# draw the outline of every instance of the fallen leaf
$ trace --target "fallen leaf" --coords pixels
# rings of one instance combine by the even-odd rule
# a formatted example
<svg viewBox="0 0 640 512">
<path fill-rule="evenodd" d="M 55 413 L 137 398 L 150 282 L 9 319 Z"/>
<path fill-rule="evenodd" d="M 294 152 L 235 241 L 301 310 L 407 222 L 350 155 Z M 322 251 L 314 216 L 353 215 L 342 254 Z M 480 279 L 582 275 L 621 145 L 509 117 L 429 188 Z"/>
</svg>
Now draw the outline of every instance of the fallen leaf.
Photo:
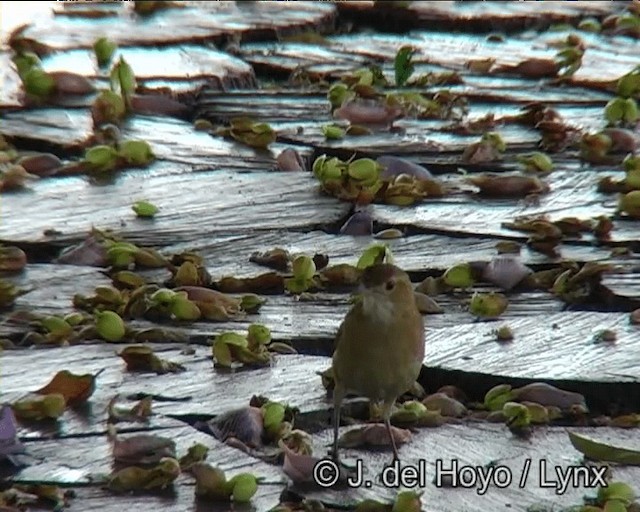
<svg viewBox="0 0 640 512">
<path fill-rule="evenodd" d="M 133 345 L 125 348 L 118 354 L 126 363 L 128 371 L 139 371 L 143 372 L 148 371 L 154 372 L 158 374 L 173 373 L 178 373 L 186 370 L 186 368 L 180 364 L 159 358 L 153 351 L 152 348 L 146 345 Z"/>
<path fill-rule="evenodd" d="M 386 427 L 382 424 L 373 424 L 350 430 L 339 437 L 339 446 L 350 448 L 354 448 L 371 446 L 375 447 L 386 446 L 390 446 L 390 439 Z M 409 430 L 391 426 L 392 435 L 397 446 L 409 442 L 412 436 Z"/>
<path fill-rule="evenodd" d="M 600 461 L 611 462 L 627 465 L 640 465 L 640 450 L 635 450 L 617 447 L 582 436 L 574 432 L 568 432 L 569 438 L 574 448 L 584 454 L 587 458 Z"/>
<path fill-rule="evenodd" d="M 218 440 L 225 442 L 230 438 L 235 438 L 247 446 L 255 448 L 262 445 L 262 436 L 264 431 L 263 420 L 263 416 L 260 408 L 249 406 L 229 411 L 207 422 L 207 427 Z"/>
<path fill-rule="evenodd" d="M 5 404 L 0 408 L 0 460 L 7 459 L 13 462 L 11 457 L 12 455 L 24 452 L 24 446 L 20 441 L 17 435 L 17 430 L 15 417 L 12 409 L 9 405 Z"/>
<path fill-rule="evenodd" d="M 180 473 L 180 466 L 177 460 L 173 458 L 164 458 L 159 461 L 159 464 L 151 468 L 147 469 L 135 466 L 127 467 L 111 475 L 108 485 L 109 489 L 115 492 L 125 492 L 158 489 L 163 489 L 171 485 Z"/>
<path fill-rule="evenodd" d="M 545 406 L 553 406 L 558 407 L 562 410 L 569 410 L 577 406 L 587 411 L 586 401 L 583 395 L 573 392 L 560 389 L 548 384 L 540 382 L 535 382 L 512 391 L 514 400 L 521 401 L 535 402 Z"/>
<path fill-rule="evenodd" d="M 254 252 L 249 259 L 249 261 L 254 263 L 281 271 L 285 271 L 289 270 L 290 262 L 290 255 L 285 249 L 277 247 L 261 253 L 259 252 Z"/>
<path fill-rule="evenodd" d="M 95 390 L 95 382 L 96 378 L 101 372 L 101 371 L 94 375 L 90 374 L 78 375 L 74 374 L 67 370 L 64 370 L 57 373 L 49 383 L 35 392 L 35 393 L 43 395 L 58 393 L 63 395 L 68 406 L 73 407 L 83 403 L 92 395 Z"/>
<path fill-rule="evenodd" d="M 119 396 L 115 396 L 108 404 L 108 423 L 127 422 L 147 422 L 152 413 L 152 399 L 150 396 L 143 398 L 132 407 L 115 406 Z"/>
<path fill-rule="evenodd" d="M 144 434 L 136 435 L 124 439 L 118 438 L 114 427 L 109 424 L 108 431 L 110 440 L 112 444 L 112 453 L 115 461 L 120 462 L 134 464 L 151 464 L 159 462 L 163 458 L 168 457 L 175 458 L 176 454 L 176 447 L 174 441 L 164 437 Z"/>
</svg>

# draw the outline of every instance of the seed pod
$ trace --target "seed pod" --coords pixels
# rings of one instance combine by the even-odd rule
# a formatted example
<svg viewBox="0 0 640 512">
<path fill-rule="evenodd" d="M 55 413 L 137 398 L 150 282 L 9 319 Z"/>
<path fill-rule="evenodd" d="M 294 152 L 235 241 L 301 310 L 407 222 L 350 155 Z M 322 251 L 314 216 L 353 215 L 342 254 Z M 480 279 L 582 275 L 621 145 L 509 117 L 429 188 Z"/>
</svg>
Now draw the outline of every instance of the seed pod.
<svg viewBox="0 0 640 512">
<path fill-rule="evenodd" d="M 0 271 L 18 271 L 23 269 L 27 263 L 27 257 L 24 251 L 17 247 L 11 246 L 4 246 L 0 245 Z"/>
<path fill-rule="evenodd" d="M 191 470 L 196 480 L 196 487 L 195 492 L 196 496 L 209 497 L 207 498 L 228 500 L 232 492 L 232 488 L 228 487 L 224 472 L 220 469 L 203 462 L 192 464 Z"/>
<path fill-rule="evenodd" d="M 234 476 L 229 482 L 232 487 L 232 494 L 234 502 L 243 503 L 248 503 L 257 491 L 258 485 L 256 477 L 249 473 L 242 473 Z"/>
<path fill-rule="evenodd" d="M 352 178 L 367 183 L 373 183 L 377 181 L 380 173 L 380 169 L 378 165 L 374 160 L 367 158 L 360 158 L 362 159 L 355 160 L 348 165 L 347 170 L 348 175 Z"/>
<path fill-rule="evenodd" d="M 635 499 L 635 492 L 629 485 L 623 482 L 609 482 L 607 486 L 601 487 L 598 489 L 597 498 L 598 503 L 603 504 L 610 500 L 618 500 L 626 506 L 631 504 Z"/>
<path fill-rule="evenodd" d="M 177 320 L 190 321 L 198 320 L 201 316 L 201 312 L 196 304 L 188 299 L 178 296 L 171 302 L 170 311 Z"/>
<path fill-rule="evenodd" d="M 487 175 L 468 177 L 469 182 L 479 187 L 481 195 L 493 197 L 523 197 L 529 194 L 534 194 L 547 193 L 549 189 L 548 185 L 536 177 L 524 176 L 505 176 L 491 175 Z"/>
<path fill-rule="evenodd" d="M 303 160 L 299 153 L 295 149 L 287 148 L 280 153 L 277 158 L 276 161 L 278 169 L 283 172 L 296 172 L 305 170 L 305 165 Z"/>
<path fill-rule="evenodd" d="M 250 346 L 253 340 L 253 342 L 258 345 L 263 345 L 268 344 L 271 340 L 271 333 L 268 327 L 260 324 L 251 324 L 248 328 L 248 334 L 247 336 Z"/>
<path fill-rule="evenodd" d="M 640 190 L 634 190 L 629 192 L 621 197 L 619 203 L 619 209 L 631 217 L 640 219 Z"/>
<path fill-rule="evenodd" d="M 97 62 L 99 67 L 103 67 L 108 66 L 114 53 L 117 49 L 117 44 L 111 41 L 105 37 L 101 37 L 94 42 L 93 47 Z"/>
<path fill-rule="evenodd" d="M 506 325 L 499 327 L 496 331 L 495 330 L 497 341 L 501 342 L 512 341 L 514 337 L 513 333 L 510 327 Z"/>
<path fill-rule="evenodd" d="M 335 140 L 343 138 L 345 134 L 345 130 L 338 126 L 334 125 L 324 125 L 322 128 L 322 132 L 326 139 L 331 140 Z"/>
<path fill-rule="evenodd" d="M 95 292 L 96 298 L 102 303 L 112 305 L 120 305 L 123 301 L 120 291 L 115 288 L 111 286 L 105 285 L 100 285 L 95 288 Z"/>
<path fill-rule="evenodd" d="M 137 201 L 132 205 L 132 209 L 138 217 L 149 218 L 153 217 L 159 210 L 158 207 L 151 203 L 146 201 Z"/>
<path fill-rule="evenodd" d="M 523 264 L 517 255 L 507 254 L 494 257 L 488 265 L 484 268 L 482 276 L 483 279 L 499 286 L 505 290 L 510 290 L 533 272 L 530 268 Z"/>
<path fill-rule="evenodd" d="M 96 312 L 96 330 L 98 335 L 107 341 L 116 342 L 121 340 L 125 334 L 125 325 L 121 317 L 116 312 L 111 311 Z"/>
<path fill-rule="evenodd" d="M 504 404 L 512 400 L 513 396 L 512 387 L 506 384 L 503 384 L 492 387 L 485 395 L 484 400 L 484 406 L 490 410 L 495 411 L 502 410 Z"/>
<path fill-rule="evenodd" d="M 302 255 L 295 258 L 292 263 L 292 268 L 293 274 L 296 279 L 303 280 L 307 280 L 312 279 L 316 271 L 316 268 L 313 259 L 308 256 Z"/>
<path fill-rule="evenodd" d="M 62 318 L 55 316 L 50 316 L 41 320 L 41 324 L 48 332 L 57 337 L 65 337 L 69 335 L 73 332 L 73 328 L 67 321 Z"/>
<path fill-rule="evenodd" d="M 467 288 L 472 286 L 475 282 L 470 264 L 468 263 L 461 263 L 449 268 L 443 275 L 443 282 L 450 287 L 459 288 Z"/>
<path fill-rule="evenodd" d="M 54 79 L 56 92 L 59 94 L 80 95 L 86 95 L 95 91 L 94 85 L 84 76 L 74 73 L 64 71 L 50 72 L 49 76 Z"/>
</svg>

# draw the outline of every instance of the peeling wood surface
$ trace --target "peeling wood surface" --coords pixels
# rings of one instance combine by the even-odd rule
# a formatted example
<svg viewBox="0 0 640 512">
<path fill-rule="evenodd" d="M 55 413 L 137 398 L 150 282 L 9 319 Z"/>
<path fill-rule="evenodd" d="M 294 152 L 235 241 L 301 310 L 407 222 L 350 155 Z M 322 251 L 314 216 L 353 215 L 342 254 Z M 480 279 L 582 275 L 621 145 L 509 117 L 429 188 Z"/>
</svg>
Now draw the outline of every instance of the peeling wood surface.
<svg viewBox="0 0 640 512">
<path fill-rule="evenodd" d="M 461 71 L 468 60 L 482 58 L 494 58 L 497 64 L 516 64 L 531 58 L 553 58 L 558 50 L 548 45 L 553 42 L 563 40 L 570 32 L 527 33 L 517 36 L 510 36 L 499 42 L 488 42 L 485 35 L 462 33 L 425 32 L 421 31 L 402 35 L 384 34 L 361 34 L 327 37 L 328 45 L 321 47 L 296 43 L 256 43 L 243 46 L 240 55 L 252 64 L 263 66 L 268 65 L 292 71 L 299 67 L 309 72 L 332 74 L 362 66 L 367 61 L 386 62 L 387 69 L 392 71 L 393 59 L 398 48 L 409 40 L 416 51 L 415 64 L 428 64 Z M 575 78 L 597 81 L 613 80 L 637 66 L 633 41 L 625 37 L 607 37 L 600 35 L 592 35 L 580 32 L 587 45 L 582 68 L 576 73 Z M 427 69 L 416 68 L 416 73 L 424 73 Z M 527 89 L 533 89 L 535 84 L 530 81 Z"/>
<path fill-rule="evenodd" d="M 42 181 L 36 184 L 34 190 L 39 200 L 35 203 L 32 194 L 15 194 L 3 206 L 11 211 L 20 212 L 23 216 L 11 216 L 1 223 L 0 238 L 7 240 L 24 241 L 42 240 L 44 229 L 58 229 L 69 239 L 82 239 L 92 226 L 114 229 L 133 240 L 143 239 L 152 244 L 167 244 L 181 238 L 187 240 L 206 235 L 207 230 L 234 232 L 252 225 L 252 229 L 269 229 L 307 227 L 310 219 L 317 224 L 334 222 L 344 216 L 349 207 L 316 193 L 317 185 L 310 176 L 297 173 L 277 174 L 242 174 L 220 171 L 198 173 L 197 180 L 188 174 L 147 177 L 145 171 L 120 175 L 114 184 L 96 187 L 83 178 L 69 177 L 61 181 Z M 136 218 L 130 206 L 139 199 L 150 200 L 162 208 L 162 212 L 151 222 Z M 171 219 L 197 219 L 197 223 L 173 223 Z M 60 186 L 64 186 L 67 196 L 60 197 Z M 67 202 L 68 196 L 74 196 L 74 202 Z M 168 190 L 173 192 L 168 198 L 164 193 Z M 212 193 L 216 193 L 217 199 L 212 202 Z M 168 221 L 163 229 L 163 219 Z"/>
<path fill-rule="evenodd" d="M 499 510 L 506 509 L 523 511 L 533 504 L 554 507 L 582 504 L 583 495 L 595 495 L 595 490 L 583 486 L 571 487 L 563 495 L 557 495 L 554 488 L 540 486 L 540 463 L 546 465 L 545 481 L 557 480 L 554 470 L 556 466 L 563 468 L 573 465 L 580 465 L 581 454 L 572 448 L 568 439 L 566 428 L 537 428 L 529 442 L 515 438 L 501 425 L 447 425 L 436 428 L 418 430 L 409 443 L 399 448 L 399 454 L 402 466 L 409 465 L 419 467 L 421 461 L 425 469 L 422 473 L 426 482 L 424 489 L 423 504 L 437 503 L 438 510 L 444 512 L 457 512 L 461 510 L 478 510 L 478 502 L 487 510 Z M 438 459 L 443 469 L 451 468 L 455 459 L 459 466 L 478 466 L 485 467 L 492 462 L 499 466 L 507 466 L 514 482 L 503 490 L 491 484 L 484 495 L 479 496 L 477 486 L 466 488 L 436 487 L 433 482 Z M 367 453 L 363 465 L 372 484 L 369 489 L 362 487 L 349 491 L 349 501 L 372 497 L 391 502 L 397 490 L 382 486 L 376 477 L 391 460 L 391 453 L 386 451 Z M 618 445 L 638 448 L 637 438 L 633 432 L 604 428 L 570 428 L 571 431 L 598 439 L 607 439 L 607 442 L 616 441 Z M 345 491 L 321 490 L 309 493 L 305 489 L 304 496 L 319 499 L 326 503 L 343 504 L 345 500 Z M 640 467 L 621 466 L 611 469 L 615 480 L 637 482 L 640 478 Z M 315 445 L 321 453 L 332 439 L 326 431 L 314 438 Z M 347 463 L 363 458 L 363 451 L 345 449 L 341 453 Z M 531 459 L 531 469 L 523 489 L 518 485 L 527 459 Z"/>
<path fill-rule="evenodd" d="M 340 15 L 351 16 L 356 20 L 367 23 L 374 23 L 376 27 L 382 30 L 388 30 L 390 25 L 393 29 L 406 29 L 410 27 L 446 30 L 459 28 L 462 24 L 467 31 L 508 31 L 535 28 L 542 29 L 554 23 L 577 23 L 585 16 L 603 17 L 626 7 L 622 1 L 605 2 L 599 1 L 579 1 L 568 4 L 558 1 L 548 1 L 538 6 L 534 4 L 525 4 L 521 6 L 516 4 L 480 4 L 476 2 L 462 4 L 456 1 L 443 1 L 435 3 L 427 3 L 416 1 L 409 2 L 406 9 L 394 7 L 390 2 L 359 1 L 337 3 Z"/>
<path fill-rule="evenodd" d="M 106 405 L 117 394 L 124 398 L 141 394 L 149 394 L 159 396 L 153 402 L 154 413 L 173 416 L 196 415 L 212 417 L 236 408 L 246 406 L 253 395 L 261 395 L 299 408 L 303 414 L 328 409 L 330 402 L 316 372 L 324 370 L 330 366 L 330 359 L 320 356 L 277 355 L 272 366 L 258 369 L 248 369 L 232 372 L 214 369 L 210 347 L 197 347 L 194 355 L 181 355 L 182 346 L 151 345 L 159 357 L 184 365 L 187 370 L 181 373 L 160 375 L 150 372 L 127 372 L 125 362 L 116 355 L 126 344 L 98 344 L 37 350 L 26 353 L 16 352 L 3 354 L 3 399 L 13 401 L 27 392 L 43 387 L 56 372 L 65 369 L 77 374 L 95 373 L 104 369 L 98 378 L 96 390 L 90 400 L 92 413 L 84 414 L 67 411 L 61 419 L 62 428 L 59 432 L 64 437 L 89 431 L 100 432 L 105 429 Z M 38 429 L 27 427 L 23 433 L 38 437 Z M 298 389 L 295 397 L 291 395 L 291 389 Z M 165 428 L 161 423 L 157 428 Z"/>
<path fill-rule="evenodd" d="M 72 506 L 81 506 L 84 510 L 94 506 L 101 510 L 120 510 L 123 505 L 147 508 L 152 505 L 155 510 L 165 511 L 178 510 L 226 510 L 229 505 L 203 502 L 199 504 L 195 497 L 195 480 L 190 474 L 184 473 L 177 479 L 173 487 L 163 492 L 132 495 L 116 495 L 100 488 L 101 477 L 110 474 L 113 469 L 110 443 L 103 432 L 88 436 L 61 439 L 25 441 L 25 445 L 29 455 L 40 462 L 27 467 L 14 476 L 15 482 L 30 482 L 34 481 L 58 484 L 84 486 L 77 489 L 76 497 L 71 501 Z M 188 448 L 195 443 L 201 443 L 209 448 L 207 462 L 222 469 L 228 478 L 243 472 L 250 472 L 264 479 L 250 505 L 238 509 L 243 510 L 268 510 L 279 503 L 279 495 L 285 484 L 285 478 L 278 467 L 257 460 L 236 449 L 223 444 L 213 438 L 177 421 L 173 421 L 171 425 L 152 434 L 175 440 L 178 457 L 186 454 Z M 127 434 L 121 436 L 126 439 Z"/>
<path fill-rule="evenodd" d="M 138 17 L 132 14 L 132 7 L 123 5 L 117 11 L 117 18 L 109 17 L 102 20 L 86 19 L 78 17 L 59 16 L 38 20 L 23 33 L 24 37 L 33 39 L 56 50 L 76 48 L 89 48 L 98 37 L 106 37 L 122 46 L 144 46 L 171 45 L 190 42 L 217 42 L 236 35 L 244 39 L 274 37 L 281 31 L 332 26 L 335 15 L 335 5 L 328 3 L 305 2 L 293 10 L 286 4 L 266 5 L 260 2 L 241 3 L 227 3 L 191 2 L 184 8 L 172 8 L 159 11 L 148 17 Z"/>
</svg>

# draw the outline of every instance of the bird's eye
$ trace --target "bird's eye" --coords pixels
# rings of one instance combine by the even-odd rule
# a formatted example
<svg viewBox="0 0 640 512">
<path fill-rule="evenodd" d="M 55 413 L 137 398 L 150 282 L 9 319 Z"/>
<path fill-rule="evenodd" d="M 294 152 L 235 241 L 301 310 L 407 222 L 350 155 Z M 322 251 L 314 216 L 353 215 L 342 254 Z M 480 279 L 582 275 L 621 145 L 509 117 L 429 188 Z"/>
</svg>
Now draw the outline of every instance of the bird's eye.
<svg viewBox="0 0 640 512">
<path fill-rule="evenodd" d="M 385 287 L 387 291 L 391 291 L 394 289 L 395 285 L 395 281 L 391 280 L 390 280 L 386 282 Z"/>
</svg>

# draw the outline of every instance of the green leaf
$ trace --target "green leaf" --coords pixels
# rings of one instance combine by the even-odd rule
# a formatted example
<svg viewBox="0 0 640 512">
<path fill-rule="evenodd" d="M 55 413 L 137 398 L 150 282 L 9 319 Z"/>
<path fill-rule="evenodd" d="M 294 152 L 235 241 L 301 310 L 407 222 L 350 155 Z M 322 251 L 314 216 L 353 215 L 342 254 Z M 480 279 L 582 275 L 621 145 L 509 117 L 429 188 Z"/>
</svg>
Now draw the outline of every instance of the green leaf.
<svg viewBox="0 0 640 512">
<path fill-rule="evenodd" d="M 101 67 L 107 66 L 110 62 L 113 55 L 117 48 L 117 44 L 113 42 L 108 40 L 105 36 L 95 41 L 93 47 L 98 65 Z"/>
<path fill-rule="evenodd" d="M 596 441 L 573 432 L 568 432 L 569 438 L 574 448 L 582 453 L 589 459 L 629 465 L 640 465 L 640 451 L 636 450 L 621 448 Z"/>
<path fill-rule="evenodd" d="M 415 68 L 412 62 L 412 58 L 416 50 L 409 46 L 403 46 L 397 52 L 394 63 L 395 77 L 396 86 L 404 86 L 413 73 Z"/>
<path fill-rule="evenodd" d="M 391 251 L 387 245 L 383 244 L 375 244 L 365 249 L 365 250 L 359 259 L 356 266 L 359 269 L 364 269 L 370 266 L 381 263 L 393 263 L 393 257 Z"/>
<path fill-rule="evenodd" d="M 115 92 L 120 93 L 125 101 L 128 106 L 131 95 L 135 92 L 136 86 L 136 80 L 132 69 L 122 56 L 119 61 L 112 69 L 110 76 L 111 89 Z"/>
<path fill-rule="evenodd" d="M 624 503 L 619 500 L 608 500 L 604 505 L 602 512 L 627 512 L 627 508 Z"/>
<path fill-rule="evenodd" d="M 115 169 L 117 164 L 118 154 L 114 147 L 103 145 L 99 145 L 88 149 L 85 153 L 84 160 L 90 167 L 93 171 L 109 171 Z"/>
</svg>

